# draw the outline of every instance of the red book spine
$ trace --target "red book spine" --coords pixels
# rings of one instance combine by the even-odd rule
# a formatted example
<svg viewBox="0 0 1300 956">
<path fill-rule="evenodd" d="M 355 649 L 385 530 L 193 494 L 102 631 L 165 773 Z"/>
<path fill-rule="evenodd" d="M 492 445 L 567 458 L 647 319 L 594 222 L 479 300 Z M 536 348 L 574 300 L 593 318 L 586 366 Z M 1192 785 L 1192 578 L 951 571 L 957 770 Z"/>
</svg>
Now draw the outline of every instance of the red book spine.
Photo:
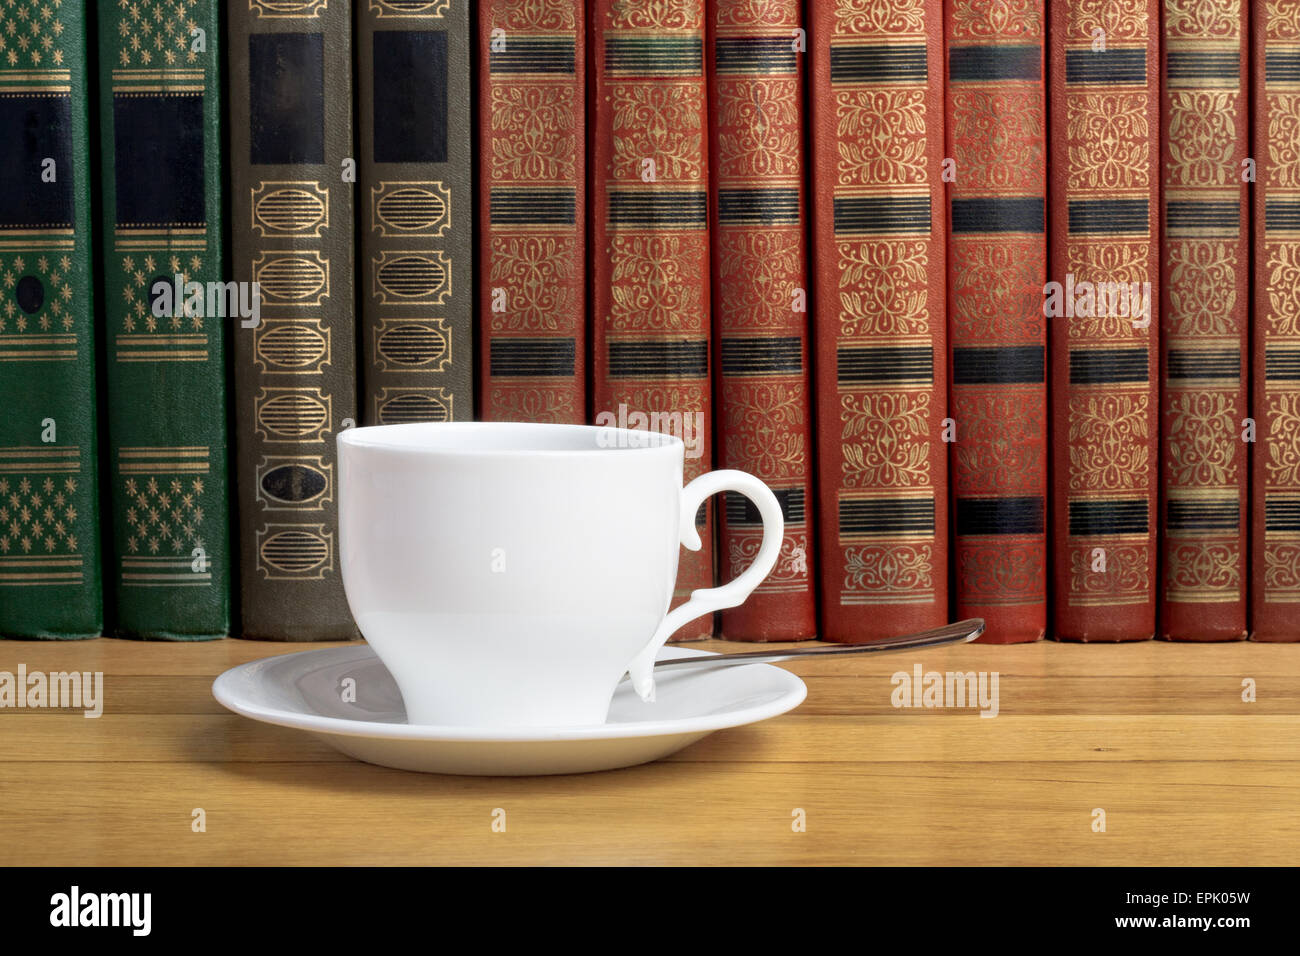
<svg viewBox="0 0 1300 956">
<path fill-rule="evenodd" d="M 1162 369 L 1161 526 L 1164 537 L 1160 637 L 1182 641 L 1240 640 L 1246 638 L 1246 521 L 1248 498 L 1247 446 L 1240 433 L 1247 410 L 1247 368 L 1249 320 L 1249 208 L 1243 164 L 1248 155 L 1247 53 L 1249 30 L 1247 0 L 1164 0 L 1162 92 L 1163 257 L 1161 327 Z"/>
<path fill-rule="evenodd" d="M 584 8 L 583 0 L 541 0 L 526 5 L 506 0 L 483 0 L 479 9 L 480 329 L 480 419 L 578 424 L 586 421 L 585 77 Z"/>
<path fill-rule="evenodd" d="M 989 643 L 1032 642 L 1044 637 L 1047 613 L 1047 437 L 1046 332 L 1042 293 L 1047 267 L 1045 223 L 1046 163 L 1046 96 L 1043 67 L 1045 20 L 1043 0 L 1023 0 L 1008 7 L 981 0 L 947 0 L 945 21 L 948 64 L 947 117 L 948 156 L 952 158 L 948 239 L 949 285 L 950 404 L 955 433 L 951 451 L 956 617 L 982 617 L 987 627 L 981 641 Z"/>
<path fill-rule="evenodd" d="M 1043 309 L 1050 318 L 1053 440 L 1054 637 L 1065 640 L 1124 641 L 1151 639 L 1156 627 L 1158 449 L 1159 155 L 1160 0 L 1055 0 L 1050 4 L 1051 244 L 1051 275 Z"/>
<path fill-rule="evenodd" d="M 1300 57 L 1300 5 L 1289 0 L 1258 0 L 1254 5 L 1255 27 L 1254 156 L 1258 164 L 1255 191 L 1255 241 L 1253 412 L 1258 436 L 1253 448 L 1251 616 L 1252 640 L 1300 642 L 1300 224 L 1300 82 L 1296 80 Z"/>
<path fill-rule="evenodd" d="M 945 211 L 941 173 L 944 154 L 943 33 L 942 0 L 863 4 L 857 0 L 833 0 L 810 5 L 811 23 L 816 376 L 818 430 L 822 636 L 825 640 L 860 643 L 936 626 L 948 620 L 947 446 L 942 439 L 946 414 Z"/>
<path fill-rule="evenodd" d="M 799 0 L 710 0 L 708 59 L 711 100 L 713 310 L 717 348 L 714 355 L 720 465 L 750 472 L 768 484 L 782 505 L 786 533 L 776 568 L 741 606 L 721 612 L 721 636 L 738 640 L 781 641 L 811 638 L 817 634 L 812 554 L 812 421 L 808 363 L 806 208 L 804 193 L 803 76 L 804 46 Z M 762 525 L 755 509 L 741 496 L 727 494 L 719 523 L 720 578 L 729 581 L 747 568 L 762 543 Z"/>
<path fill-rule="evenodd" d="M 704 60 L 704 0 L 669 3 L 596 0 L 591 6 L 590 85 L 594 114 L 590 137 L 591 279 L 593 358 L 592 400 L 595 424 L 650 429 L 677 434 L 686 444 L 685 480 L 711 470 L 710 255 L 708 220 L 708 115 Z M 684 602 L 694 590 L 714 586 L 712 501 L 707 501 L 695 518 L 703 548 L 681 553 L 673 606 Z M 675 641 L 711 637 L 712 616 L 705 616 L 677 632 Z"/>
</svg>

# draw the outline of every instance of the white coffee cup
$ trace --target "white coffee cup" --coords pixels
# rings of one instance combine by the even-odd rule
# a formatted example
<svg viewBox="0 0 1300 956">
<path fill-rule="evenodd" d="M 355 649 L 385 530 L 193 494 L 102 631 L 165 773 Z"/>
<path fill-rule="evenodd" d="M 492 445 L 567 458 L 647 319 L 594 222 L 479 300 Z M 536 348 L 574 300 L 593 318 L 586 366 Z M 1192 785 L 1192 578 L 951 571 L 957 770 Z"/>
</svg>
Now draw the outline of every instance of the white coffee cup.
<svg viewBox="0 0 1300 956">
<path fill-rule="evenodd" d="M 774 494 L 755 477 L 732 469 L 706 473 L 682 488 L 684 446 L 678 438 L 653 432 L 602 427 L 513 423 L 419 423 L 348 429 L 338 435 L 341 570 L 347 598 L 360 630 L 398 683 L 410 724 L 534 727 L 601 724 L 622 674 L 629 673 L 641 698 L 653 701 L 655 654 L 673 632 L 703 614 L 742 603 L 775 565 L 784 529 L 780 508 Z M 731 583 L 698 591 L 669 614 L 681 544 L 696 551 L 702 546 L 693 520 L 703 499 L 723 490 L 743 493 L 755 503 L 763 521 L 763 541 L 752 565 Z"/>
</svg>

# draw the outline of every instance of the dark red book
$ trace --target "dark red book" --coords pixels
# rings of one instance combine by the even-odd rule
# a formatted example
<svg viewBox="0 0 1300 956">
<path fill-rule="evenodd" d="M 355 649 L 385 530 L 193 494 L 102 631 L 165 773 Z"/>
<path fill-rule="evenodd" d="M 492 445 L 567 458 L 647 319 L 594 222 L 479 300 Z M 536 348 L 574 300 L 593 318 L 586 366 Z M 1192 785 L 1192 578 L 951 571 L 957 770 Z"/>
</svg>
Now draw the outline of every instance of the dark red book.
<svg viewBox="0 0 1300 956">
<path fill-rule="evenodd" d="M 803 122 L 805 44 L 797 36 L 802 24 L 800 0 L 709 0 L 709 51 L 712 206 L 713 304 L 719 465 L 752 473 L 769 485 L 782 506 L 786 532 L 776 567 L 743 604 L 721 613 L 721 637 L 740 640 L 787 641 L 817 636 L 812 549 L 812 421 L 808 333 L 807 213 L 803 184 L 806 161 Z M 762 543 L 762 520 L 744 496 L 728 494 L 718 522 L 720 579 L 731 580 L 748 568 Z"/>
<path fill-rule="evenodd" d="M 705 0 L 670 3 L 629 3 L 624 0 L 596 0 L 591 6 L 589 60 L 592 113 L 590 126 L 591 292 L 593 353 L 592 403 L 594 423 L 646 428 L 677 434 L 686 444 L 685 480 L 711 470 L 710 259 L 708 220 L 708 99 L 704 72 Z M 695 518 L 702 550 L 681 552 L 673 607 L 685 601 L 693 590 L 714 586 L 712 501 L 706 501 Z M 713 635 L 712 616 L 704 616 L 676 633 L 674 640 L 700 639 Z"/>
<path fill-rule="evenodd" d="M 584 8 L 583 0 L 542 0 L 529 4 L 500 0 L 484 0 L 479 6 L 479 227 L 480 419 L 491 420 L 581 423 L 586 421 L 585 75 Z"/>
<path fill-rule="evenodd" d="M 1296 107 L 1300 99 L 1300 4 L 1278 0 L 1258 0 L 1254 5 L 1254 157 L 1258 165 L 1255 190 L 1253 415 L 1258 435 L 1252 451 L 1251 631 L 1256 641 L 1300 641 L 1300 319 L 1300 283 L 1296 279 L 1300 261 L 1300 143 L 1295 132 Z"/>
<path fill-rule="evenodd" d="M 1051 270 L 1044 305 L 1051 329 L 1053 456 L 1053 636 L 1066 641 L 1125 641 L 1151 639 L 1156 628 L 1159 354 L 1159 93 L 1160 3 L 1156 0 L 1054 0 L 1050 5 Z"/>
<path fill-rule="evenodd" d="M 947 154 L 954 161 L 949 185 L 948 282 L 950 414 L 955 431 L 950 457 L 951 469 L 956 617 L 985 619 L 984 643 L 1034 642 L 1045 635 L 1047 612 L 1047 330 L 1042 305 L 1047 266 L 1046 221 L 1046 96 L 1044 73 L 1045 14 L 1042 0 L 1019 3 L 1013 15 L 986 0 L 946 0 L 947 103 Z"/>
<path fill-rule="evenodd" d="M 1197 3 L 1166 3 L 1163 25 L 1162 118 L 1162 401 L 1161 481 L 1162 579 L 1159 637 L 1182 641 L 1242 640 L 1246 635 L 1248 448 L 1240 434 L 1247 407 L 1250 266 L 1248 186 L 1242 175 L 1248 151 L 1247 63 L 1249 24 L 1246 0 L 1203 0 Z"/>
<path fill-rule="evenodd" d="M 941 440 L 946 416 L 945 201 L 941 172 L 944 157 L 943 0 L 892 4 L 835 0 L 809 5 L 812 64 L 812 164 L 815 282 L 822 638 L 840 642 L 864 642 L 937 626 L 948 619 L 947 445 Z"/>
</svg>

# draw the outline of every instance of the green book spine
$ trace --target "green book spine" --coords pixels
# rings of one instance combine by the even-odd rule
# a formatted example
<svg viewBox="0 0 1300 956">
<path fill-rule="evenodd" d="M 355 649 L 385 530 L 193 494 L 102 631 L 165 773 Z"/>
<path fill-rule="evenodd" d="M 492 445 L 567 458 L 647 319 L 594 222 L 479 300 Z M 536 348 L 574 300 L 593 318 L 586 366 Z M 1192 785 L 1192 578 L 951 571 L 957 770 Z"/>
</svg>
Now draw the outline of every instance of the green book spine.
<svg viewBox="0 0 1300 956">
<path fill-rule="evenodd" d="M 103 623 L 98 528 L 94 340 L 91 258 L 88 107 L 85 4 L 18 0 L 0 6 L 0 148 L 0 637 L 76 638 L 100 635 Z"/>
<path fill-rule="evenodd" d="M 116 607 L 114 633 L 126 637 L 190 640 L 220 637 L 230 632 L 231 569 L 228 499 L 224 332 L 227 323 L 238 321 L 239 290 L 223 285 L 219 2 L 215 0 L 134 0 L 129 4 L 100 0 L 98 18 L 103 215 L 102 252 L 108 440 L 105 462 L 113 507 L 109 566 Z"/>
</svg>

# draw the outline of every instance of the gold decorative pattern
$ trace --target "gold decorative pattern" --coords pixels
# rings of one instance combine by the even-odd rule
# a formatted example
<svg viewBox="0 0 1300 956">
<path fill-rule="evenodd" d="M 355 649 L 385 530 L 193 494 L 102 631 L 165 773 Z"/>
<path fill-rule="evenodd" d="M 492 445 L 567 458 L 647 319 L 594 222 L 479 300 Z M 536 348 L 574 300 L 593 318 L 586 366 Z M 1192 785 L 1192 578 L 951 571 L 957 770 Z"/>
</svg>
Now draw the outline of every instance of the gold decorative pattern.
<svg viewBox="0 0 1300 956">
<path fill-rule="evenodd" d="M 573 284 L 576 240 L 572 236 L 494 235 L 491 244 L 492 253 L 488 276 L 491 286 L 505 288 L 508 293 L 509 306 L 505 311 L 488 313 L 492 331 L 517 331 L 560 332 L 560 317 L 579 307 Z"/>
<path fill-rule="evenodd" d="M 842 485 L 846 488 L 929 488 L 934 480 L 930 465 L 930 440 L 928 426 L 931 410 L 931 395 L 928 388 L 911 392 L 887 391 L 841 395 L 841 425 Z"/>
<path fill-rule="evenodd" d="M 329 189 L 313 181 L 264 181 L 252 190 L 252 228 L 257 235 L 276 238 L 291 235 L 321 237 L 323 229 L 329 227 Z"/>
<path fill-rule="evenodd" d="M 383 181 L 371 189 L 371 228 L 383 236 L 444 236 L 451 228 L 451 192 L 442 182 Z"/>
<path fill-rule="evenodd" d="M 323 443 L 331 432 L 331 396 L 325 395 L 320 387 L 263 387 L 257 395 L 254 413 L 254 421 L 257 437 L 267 443 L 283 442 L 292 444 Z"/>
<path fill-rule="evenodd" d="M 253 332 L 253 357 L 259 371 L 289 374 L 320 374 L 323 365 L 332 364 L 330 329 L 322 324 L 320 319 L 264 319 Z"/>
<path fill-rule="evenodd" d="M 381 304 L 401 304 L 442 305 L 452 293 L 451 262 L 443 250 L 412 251 L 384 249 L 372 263 L 373 288 L 372 293 Z"/>
<path fill-rule="evenodd" d="M 274 250 L 262 252 L 252 263 L 253 282 L 258 282 L 265 304 L 284 306 L 319 307 L 330 294 L 330 282 L 329 261 L 317 250 Z"/>
<path fill-rule="evenodd" d="M 269 19 L 316 19 L 328 5 L 328 0 L 249 0 L 249 8 L 258 18 Z"/>
<path fill-rule="evenodd" d="M 380 371 L 394 370 L 437 373 L 446 370 L 452 362 L 452 339 L 451 330 L 442 318 L 417 319 L 384 317 L 371 330 L 373 337 L 374 365 Z"/>
<path fill-rule="evenodd" d="M 863 335 L 888 335 L 925 334 L 931 330 L 928 280 L 929 263 L 927 242 L 923 240 L 899 239 L 900 240 L 836 241 L 836 251 L 840 265 L 840 335 L 847 338 Z"/>
<path fill-rule="evenodd" d="M 1110 393 L 1083 392 L 1069 395 L 1069 459 L 1068 486 L 1070 492 L 1112 491 L 1145 493 L 1148 485 L 1148 470 L 1152 465 L 1147 445 L 1151 412 L 1149 396 L 1144 392 Z"/>
<path fill-rule="evenodd" d="M 283 524 L 269 523 L 257 531 L 256 544 L 259 571 L 266 580 L 322 580 L 326 574 L 334 571 L 334 533 L 324 524 Z"/>
</svg>

